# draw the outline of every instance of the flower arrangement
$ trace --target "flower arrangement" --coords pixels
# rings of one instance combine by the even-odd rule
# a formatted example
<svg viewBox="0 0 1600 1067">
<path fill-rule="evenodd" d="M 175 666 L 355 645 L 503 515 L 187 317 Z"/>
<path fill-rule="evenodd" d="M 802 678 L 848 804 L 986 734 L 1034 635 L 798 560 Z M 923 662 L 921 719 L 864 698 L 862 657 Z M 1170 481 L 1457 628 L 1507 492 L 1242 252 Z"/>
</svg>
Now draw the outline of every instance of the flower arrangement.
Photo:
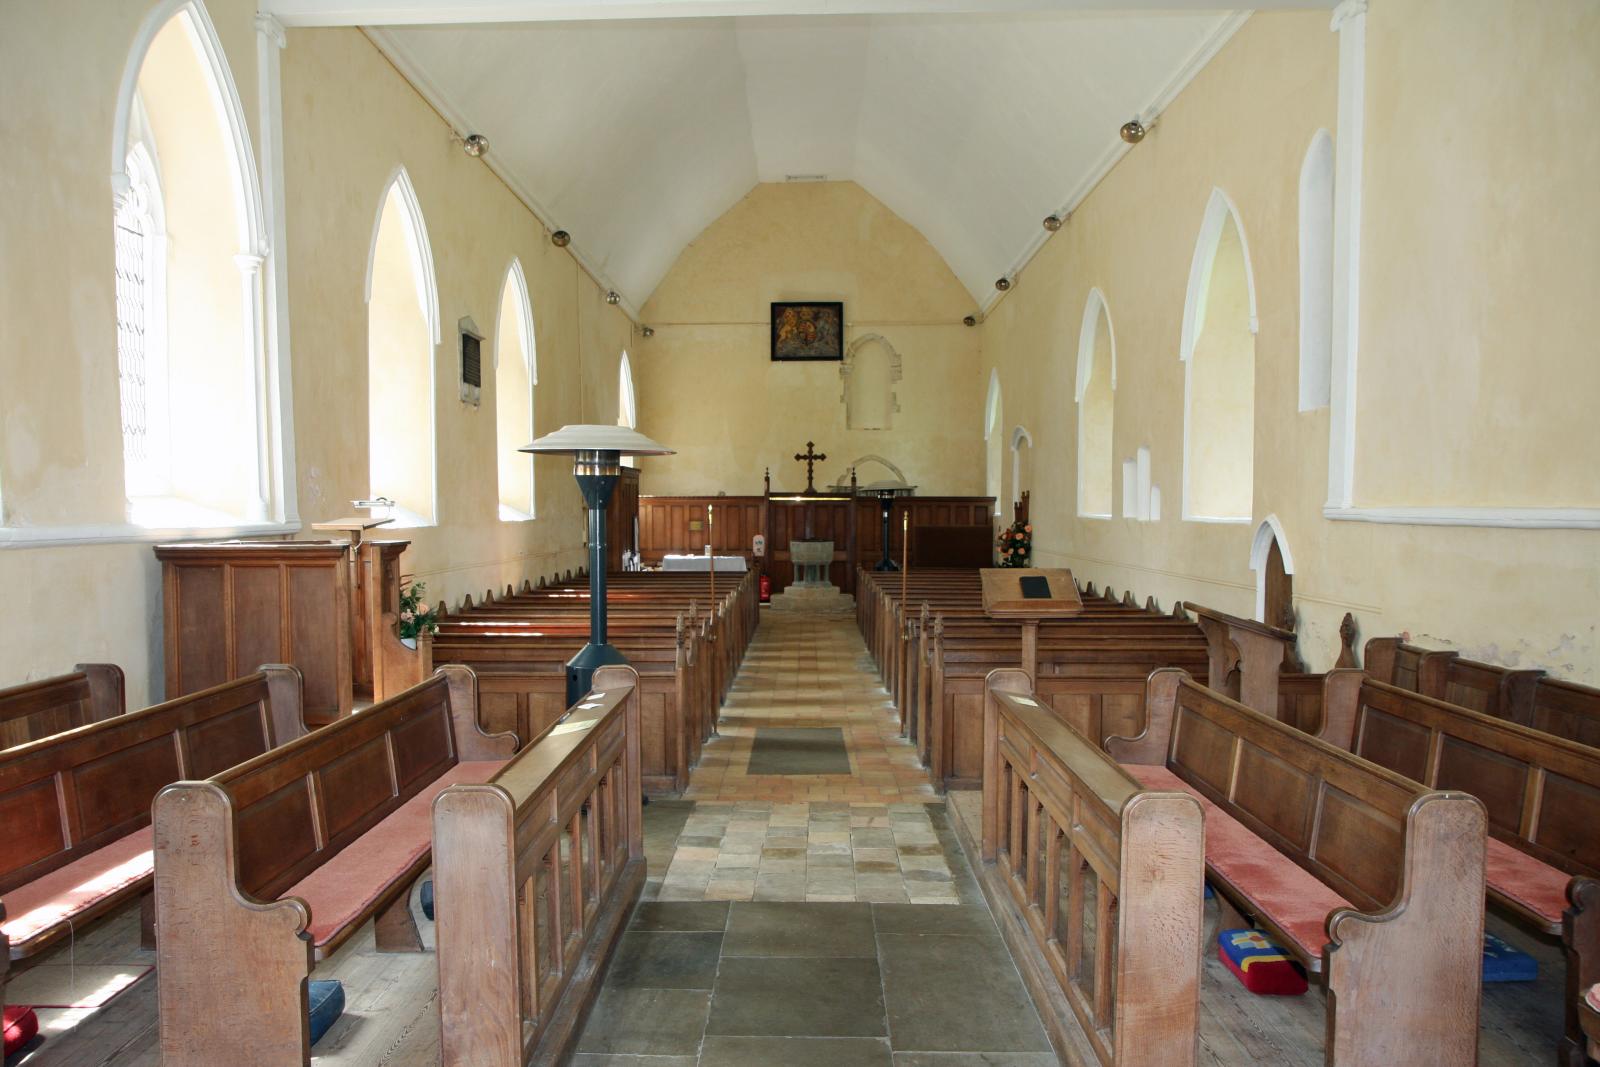
<svg viewBox="0 0 1600 1067">
<path fill-rule="evenodd" d="M 403 586 L 399 598 L 398 630 L 400 638 L 414 640 L 422 633 L 434 634 L 439 630 L 436 612 L 422 600 L 426 589 L 424 583 L 413 581 L 408 585 Z"/>
<path fill-rule="evenodd" d="M 999 566 L 1017 568 L 1028 566 L 1031 553 L 1032 527 L 1030 523 L 1016 522 L 1009 528 L 1002 531 L 997 539 Z"/>
</svg>

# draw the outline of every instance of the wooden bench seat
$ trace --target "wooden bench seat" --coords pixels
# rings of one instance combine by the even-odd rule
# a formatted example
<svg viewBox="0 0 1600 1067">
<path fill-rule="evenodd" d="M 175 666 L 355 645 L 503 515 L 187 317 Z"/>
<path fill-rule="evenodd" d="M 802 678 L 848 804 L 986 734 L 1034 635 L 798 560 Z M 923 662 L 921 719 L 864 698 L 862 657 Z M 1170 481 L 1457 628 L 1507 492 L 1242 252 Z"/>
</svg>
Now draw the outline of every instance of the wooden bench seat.
<svg viewBox="0 0 1600 1067">
<path fill-rule="evenodd" d="M 1207 873 L 1224 898 L 1324 981 L 1329 992 L 1326 1060 L 1329 1064 L 1476 1063 L 1483 921 L 1486 814 L 1483 803 L 1463 792 L 1433 790 L 1207 689 L 1180 670 L 1158 670 L 1149 679 L 1148 725 L 1139 737 L 1109 737 L 1106 751 L 1133 772 L 1168 787 L 1175 783 L 1205 799 L 1240 825 L 1207 822 Z M 1310 875 L 1326 889 L 1315 898 L 1301 875 Z M 1164 776 L 1137 767 L 1162 767 Z"/>
<path fill-rule="evenodd" d="M 266 667 L 254 674 L 218 687 L 31 742 L 0 753 L 0 822 L 7 834 L 0 860 L 0 1004 L 7 966 L 24 961 L 150 889 L 152 880 L 151 801 L 161 788 L 189 774 L 213 774 L 305 734 L 299 672 L 290 667 Z M 153 938 L 152 909 L 146 908 L 144 937 L 148 946 Z"/>
<path fill-rule="evenodd" d="M 0 751 L 5 749 L 123 714 L 125 710 L 125 679 L 121 668 L 113 664 L 76 664 L 72 673 L 30 682 L 0 690 Z"/>
<path fill-rule="evenodd" d="M 179 781 L 161 790 L 153 805 L 160 1032 L 165 1066 L 310 1063 L 304 988 L 315 960 L 326 958 L 372 917 L 380 950 L 417 951 L 422 947 L 408 904 L 410 887 L 431 861 L 429 803 L 448 783 L 486 779 L 516 752 L 513 736 L 484 734 L 477 726 L 476 679 L 466 667 L 445 667 L 422 685 L 202 781 Z"/>
</svg>

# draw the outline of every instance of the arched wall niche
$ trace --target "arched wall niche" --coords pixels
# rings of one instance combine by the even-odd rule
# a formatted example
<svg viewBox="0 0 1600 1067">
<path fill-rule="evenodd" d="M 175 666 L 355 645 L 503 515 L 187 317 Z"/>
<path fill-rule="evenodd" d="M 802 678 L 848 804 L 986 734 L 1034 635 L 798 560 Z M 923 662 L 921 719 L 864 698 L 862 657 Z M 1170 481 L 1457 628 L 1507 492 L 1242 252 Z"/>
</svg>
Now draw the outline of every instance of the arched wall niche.
<svg viewBox="0 0 1600 1067">
<path fill-rule="evenodd" d="M 537 350 L 531 304 L 521 263 L 514 256 L 504 276 L 495 329 L 495 400 L 498 471 L 499 515 L 503 521 L 521 521 L 535 518 L 534 458 L 518 450 L 535 438 L 534 388 L 537 382 Z"/>
<path fill-rule="evenodd" d="M 369 494 L 395 500 L 392 516 L 396 527 L 428 526 L 438 522 L 436 438 L 436 348 L 439 338 L 439 313 L 431 250 L 425 220 L 409 176 L 403 166 L 395 169 L 382 191 L 374 227 L 367 272 L 368 350 Z"/>
<path fill-rule="evenodd" d="M 1251 519 L 1254 476 L 1255 339 L 1258 328 L 1253 272 L 1245 233 L 1233 202 L 1219 189 L 1213 189 L 1204 213 L 1192 261 L 1184 313 L 1180 352 L 1185 371 L 1183 452 L 1182 517 L 1185 521 L 1247 523 Z"/>
<path fill-rule="evenodd" d="M 1031 454 L 1033 442 L 1031 434 L 1023 425 L 1017 425 L 1010 436 L 1010 449 L 1012 462 L 1011 493 L 1011 502 L 1014 508 L 1020 502 L 1025 489 L 1024 483 L 1030 471 L 1025 460 L 1025 450 Z"/>
<path fill-rule="evenodd" d="M 1113 516 L 1114 474 L 1113 443 L 1114 393 L 1116 386 L 1115 335 L 1105 297 L 1098 288 L 1092 288 L 1087 299 L 1080 329 L 1074 399 L 1078 406 L 1077 463 L 1077 510 L 1080 517 L 1109 519 Z"/>
<path fill-rule="evenodd" d="M 902 379 L 903 369 L 901 357 L 887 339 L 880 334 L 863 335 L 848 346 L 840 371 L 843 384 L 842 399 L 846 408 L 846 427 L 855 430 L 892 429 L 894 415 L 900 410 L 894 385 Z"/>
<path fill-rule="evenodd" d="M 986 450 L 986 493 L 994 500 L 994 511 L 997 516 L 1002 514 L 1005 439 L 1002 431 L 1003 417 L 1002 390 L 997 368 L 992 368 L 985 402 L 984 419 L 984 431 Z"/>
<path fill-rule="evenodd" d="M 1319 129 L 1312 139 L 1302 163 L 1298 189 L 1299 318 L 1300 372 L 1298 409 L 1303 412 L 1329 406 L 1331 391 L 1333 284 L 1334 147 L 1332 137 L 1326 129 Z"/>
</svg>

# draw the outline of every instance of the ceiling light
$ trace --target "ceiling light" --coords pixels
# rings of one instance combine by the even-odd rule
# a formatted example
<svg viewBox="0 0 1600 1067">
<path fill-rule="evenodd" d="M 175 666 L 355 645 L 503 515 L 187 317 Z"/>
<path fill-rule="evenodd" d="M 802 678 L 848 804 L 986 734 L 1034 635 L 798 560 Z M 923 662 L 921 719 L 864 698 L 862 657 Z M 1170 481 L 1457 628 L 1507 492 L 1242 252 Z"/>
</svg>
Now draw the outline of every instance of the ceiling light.
<svg viewBox="0 0 1600 1067">
<path fill-rule="evenodd" d="M 995 288 L 1002 292 L 1008 291 L 1012 286 L 1012 281 L 1008 276 L 1003 276 L 995 281 Z"/>
<path fill-rule="evenodd" d="M 1120 136 L 1123 141 L 1131 145 L 1136 145 L 1144 139 L 1148 131 L 1146 126 L 1136 117 L 1122 125 L 1120 131 Z"/>
<path fill-rule="evenodd" d="M 620 303 L 621 295 L 614 290 L 609 290 L 606 295 L 606 303 L 610 305 L 616 305 Z"/>
<path fill-rule="evenodd" d="M 977 324 L 977 317 L 969 314 L 963 318 L 963 324 L 968 327 L 975 327 Z"/>
<path fill-rule="evenodd" d="M 655 336 L 655 331 L 653 327 L 646 325 L 641 328 L 642 337 L 649 338 Z"/>
<path fill-rule="evenodd" d="M 551 234 L 551 241 L 556 247 L 563 248 L 567 247 L 570 243 L 571 237 L 569 233 L 563 229 L 558 229 Z"/>
<path fill-rule="evenodd" d="M 1051 214 L 1043 219 L 1043 226 L 1046 231 L 1053 233 L 1058 231 L 1062 228 L 1063 220 L 1061 216 L 1057 214 Z"/>
<path fill-rule="evenodd" d="M 476 133 L 466 135 L 452 134 L 452 141 L 460 144 L 463 150 L 469 157 L 480 158 L 486 153 L 489 147 L 489 142 L 486 136 Z"/>
</svg>

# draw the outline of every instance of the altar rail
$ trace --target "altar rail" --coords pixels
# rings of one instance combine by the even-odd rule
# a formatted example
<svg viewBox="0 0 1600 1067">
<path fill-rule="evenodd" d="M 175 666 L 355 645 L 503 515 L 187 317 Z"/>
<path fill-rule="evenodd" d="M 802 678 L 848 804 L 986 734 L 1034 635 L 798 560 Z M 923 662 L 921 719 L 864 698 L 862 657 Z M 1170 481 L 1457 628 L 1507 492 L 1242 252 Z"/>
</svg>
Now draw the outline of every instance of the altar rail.
<svg viewBox="0 0 1600 1067">
<path fill-rule="evenodd" d="M 646 566 L 657 566 L 666 554 L 703 552 L 708 543 L 717 554 L 743 555 L 754 570 L 758 565 L 751 551 L 755 534 L 765 534 L 768 554 L 758 567 L 771 579 L 773 591 L 779 592 L 794 580 L 788 542 L 806 537 L 805 514 L 810 510 L 810 537 L 835 542 L 834 560 L 829 572 L 830 582 L 847 592 L 854 592 L 857 565 L 871 568 L 882 556 L 881 507 L 875 496 L 856 496 L 852 519 L 850 499 L 806 499 L 775 493 L 771 496 L 641 496 L 639 500 L 640 554 Z M 902 558 L 902 523 L 904 514 L 910 514 L 912 567 L 988 564 L 995 501 L 991 497 L 915 496 L 895 500 L 890 520 L 891 556 L 898 564 Z M 714 522 L 706 529 L 707 506 L 714 506 Z"/>
</svg>

